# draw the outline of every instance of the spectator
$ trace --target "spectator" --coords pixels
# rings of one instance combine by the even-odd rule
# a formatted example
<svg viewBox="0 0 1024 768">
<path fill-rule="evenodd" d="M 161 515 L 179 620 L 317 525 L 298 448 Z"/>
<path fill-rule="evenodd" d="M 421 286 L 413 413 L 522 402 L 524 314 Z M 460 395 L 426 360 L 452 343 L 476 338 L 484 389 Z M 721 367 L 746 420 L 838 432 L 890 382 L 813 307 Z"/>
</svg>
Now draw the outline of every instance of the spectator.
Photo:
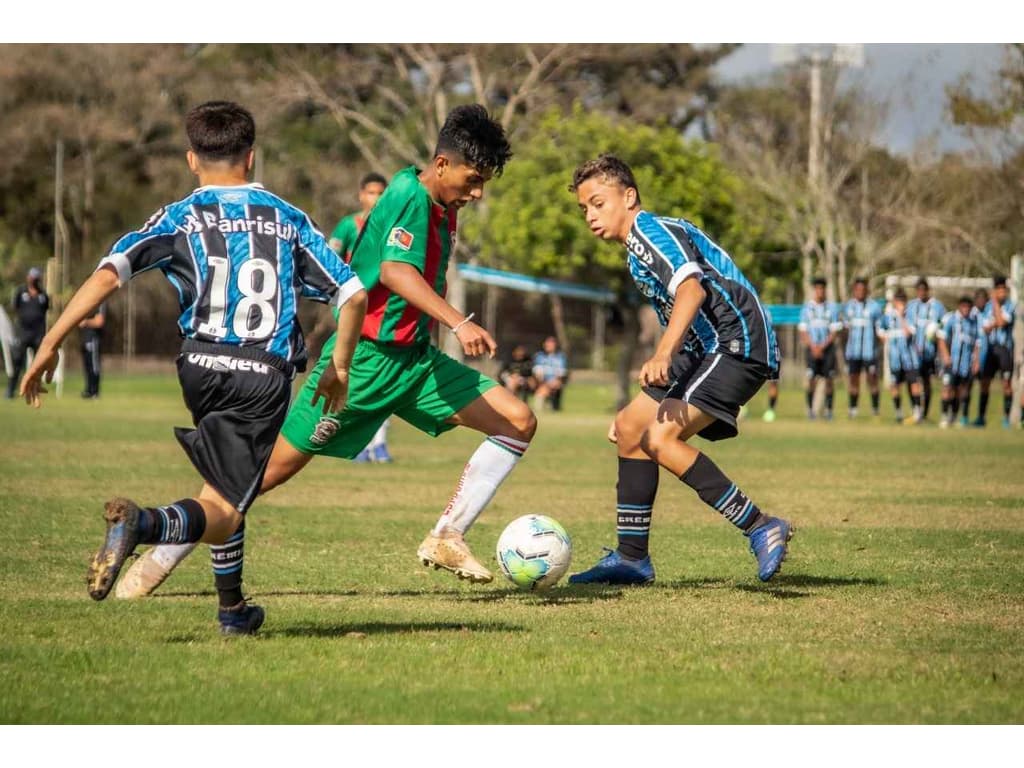
<svg viewBox="0 0 1024 768">
<path fill-rule="evenodd" d="M 50 306 L 48 294 L 42 289 L 42 271 L 33 266 L 27 273 L 26 283 L 15 290 L 12 304 L 15 316 L 15 330 L 16 340 L 13 351 L 13 374 L 7 385 L 6 395 L 9 400 L 14 397 L 18 382 L 25 367 L 27 352 L 30 348 L 35 355 L 46 331 L 46 314 Z"/>
<path fill-rule="evenodd" d="M 540 412 L 546 401 L 550 400 L 551 408 L 556 411 L 561 410 L 561 398 L 568 375 L 568 371 L 565 356 L 559 349 L 558 341 L 555 337 L 549 336 L 544 340 L 541 351 L 535 354 L 533 361 L 533 374 L 536 381 L 536 410 Z"/>
<path fill-rule="evenodd" d="M 107 313 L 106 302 L 102 302 L 92 315 L 79 323 L 85 387 L 80 396 L 85 399 L 93 399 L 99 397 L 99 392 L 101 368 L 100 362 L 101 350 L 101 344 Z"/>
<path fill-rule="evenodd" d="M 533 374 L 533 364 L 524 345 L 516 345 L 512 352 L 511 359 L 504 363 L 499 374 L 499 379 L 505 387 L 520 399 L 526 402 L 529 396 L 534 393 L 537 387 L 537 381 Z"/>
</svg>

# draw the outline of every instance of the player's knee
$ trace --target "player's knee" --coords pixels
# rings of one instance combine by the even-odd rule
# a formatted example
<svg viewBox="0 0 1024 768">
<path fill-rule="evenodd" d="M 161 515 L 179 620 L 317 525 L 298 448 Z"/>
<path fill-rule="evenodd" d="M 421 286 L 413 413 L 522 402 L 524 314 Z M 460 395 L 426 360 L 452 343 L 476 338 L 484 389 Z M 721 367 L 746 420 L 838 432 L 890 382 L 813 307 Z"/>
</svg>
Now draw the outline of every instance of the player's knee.
<svg viewBox="0 0 1024 768">
<path fill-rule="evenodd" d="M 505 416 L 514 429 L 516 433 L 508 436 L 522 441 L 529 442 L 533 437 L 536 431 L 537 423 L 536 417 L 532 410 L 527 404 L 520 400 L 515 400 L 513 405 L 511 405 L 509 411 Z"/>
</svg>

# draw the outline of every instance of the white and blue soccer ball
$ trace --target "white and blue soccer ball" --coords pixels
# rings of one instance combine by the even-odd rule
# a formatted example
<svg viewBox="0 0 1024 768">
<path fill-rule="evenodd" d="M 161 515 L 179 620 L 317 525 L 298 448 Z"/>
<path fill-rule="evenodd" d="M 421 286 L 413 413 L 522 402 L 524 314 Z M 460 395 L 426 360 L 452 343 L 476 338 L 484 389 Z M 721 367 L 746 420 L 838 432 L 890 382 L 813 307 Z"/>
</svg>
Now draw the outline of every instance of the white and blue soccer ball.
<svg viewBox="0 0 1024 768">
<path fill-rule="evenodd" d="M 570 538 L 563 526 L 548 516 L 530 514 L 513 520 L 504 530 L 498 540 L 496 554 L 502 572 L 514 584 L 522 590 L 545 590 L 554 585 L 567 571 L 571 562 L 572 546 Z"/>
</svg>

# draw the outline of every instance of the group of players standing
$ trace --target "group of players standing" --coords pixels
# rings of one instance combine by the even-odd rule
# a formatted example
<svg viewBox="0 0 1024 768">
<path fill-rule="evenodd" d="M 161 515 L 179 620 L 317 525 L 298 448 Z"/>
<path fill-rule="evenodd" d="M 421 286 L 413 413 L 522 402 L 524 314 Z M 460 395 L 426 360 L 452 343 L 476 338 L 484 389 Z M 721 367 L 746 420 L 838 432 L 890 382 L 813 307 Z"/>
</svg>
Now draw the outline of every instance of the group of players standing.
<svg viewBox="0 0 1024 768">
<path fill-rule="evenodd" d="M 819 278 L 813 282 L 814 296 L 802 309 L 799 328 L 807 353 L 806 390 L 808 419 L 817 417 L 812 402 L 817 379 L 825 379 L 825 420 L 833 417 L 833 382 L 837 369 L 837 344 L 845 337 L 844 355 L 849 377 L 849 418 L 858 416 L 861 373 L 865 374 L 871 398 L 872 414 L 879 416 L 879 371 L 884 353 L 890 375 L 890 388 L 897 422 L 919 424 L 928 418 L 932 397 L 932 378 L 941 379 L 941 427 L 985 426 L 992 381 L 1000 381 L 1004 392 L 1002 425 L 1009 428 L 1013 397 L 1013 331 L 1016 307 L 1009 295 L 1005 276 L 995 275 L 991 292 L 981 287 L 972 296 L 963 295 L 949 312 L 931 293 L 927 280 L 921 277 L 915 285 L 916 297 L 909 301 L 905 291 L 898 287 L 885 307 L 870 298 L 866 279 L 855 279 L 850 300 L 841 305 L 826 300 L 826 280 Z M 972 422 L 969 417 L 972 384 L 977 380 L 980 388 L 977 416 Z M 903 411 L 902 386 L 907 388 L 911 408 L 908 416 Z"/>
</svg>

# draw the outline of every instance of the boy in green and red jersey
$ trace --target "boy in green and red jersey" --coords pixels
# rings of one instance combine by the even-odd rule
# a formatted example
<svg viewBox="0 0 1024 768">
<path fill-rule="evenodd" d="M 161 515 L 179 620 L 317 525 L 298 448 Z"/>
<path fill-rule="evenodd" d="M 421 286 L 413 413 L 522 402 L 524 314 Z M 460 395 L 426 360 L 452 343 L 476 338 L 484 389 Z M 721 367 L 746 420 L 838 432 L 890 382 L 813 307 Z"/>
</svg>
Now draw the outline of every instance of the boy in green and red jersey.
<svg viewBox="0 0 1024 768">
<path fill-rule="evenodd" d="M 446 269 L 455 238 L 457 209 L 482 197 L 484 184 L 501 171 L 512 154 L 502 128 L 478 104 L 454 108 L 441 130 L 433 162 L 425 169 L 406 168 L 396 175 L 376 205 L 355 248 L 351 266 L 368 291 L 368 309 L 351 366 L 349 398 L 342 412 L 325 413 L 310 405 L 314 388 L 330 361 L 335 342 L 333 335 L 325 344 L 320 360 L 292 406 L 267 468 L 261 493 L 280 485 L 302 469 L 316 454 L 353 459 L 384 419 L 393 414 L 434 437 L 461 424 L 488 436 L 469 460 L 442 515 L 416 552 L 423 564 L 446 569 L 474 582 L 488 582 L 494 577 L 471 553 L 462 538 L 524 453 L 536 429 L 536 419 L 529 407 L 492 379 L 448 357 L 430 342 L 430 328 L 438 321 L 456 335 L 467 356 L 494 355 L 497 345 L 489 333 L 444 300 Z M 138 573 L 118 596 L 135 597 L 151 593 L 188 551 L 157 546 L 128 571 Z"/>
<path fill-rule="evenodd" d="M 360 182 L 358 197 L 361 208 L 360 212 L 350 214 L 339 221 L 331 235 L 329 245 L 347 263 L 351 262 L 353 249 L 373 208 L 386 189 L 387 179 L 379 173 L 372 172 L 365 175 Z M 389 420 L 384 420 L 367 445 L 354 459 L 357 463 L 392 463 L 392 458 L 387 445 L 387 433 L 389 426 Z"/>
</svg>

